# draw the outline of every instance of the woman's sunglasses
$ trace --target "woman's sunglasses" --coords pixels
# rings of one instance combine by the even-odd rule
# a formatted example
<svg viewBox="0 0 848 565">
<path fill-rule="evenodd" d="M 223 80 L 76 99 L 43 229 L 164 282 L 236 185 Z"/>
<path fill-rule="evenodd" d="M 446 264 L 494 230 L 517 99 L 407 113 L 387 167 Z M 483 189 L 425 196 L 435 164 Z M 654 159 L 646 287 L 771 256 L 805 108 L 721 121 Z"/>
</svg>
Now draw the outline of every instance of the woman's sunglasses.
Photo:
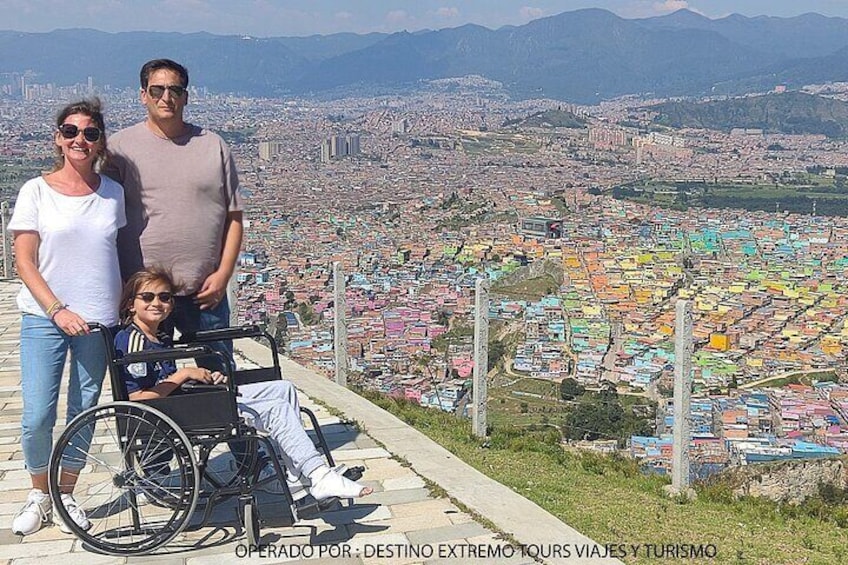
<svg viewBox="0 0 848 565">
<path fill-rule="evenodd" d="M 152 303 L 155 298 L 158 298 L 160 302 L 164 303 L 168 303 L 172 302 L 173 298 L 173 293 L 169 292 L 161 292 L 157 293 L 151 292 L 140 292 L 135 295 L 135 297 L 140 298 L 143 302 L 148 303 Z"/>
<path fill-rule="evenodd" d="M 65 139 L 72 139 L 76 138 L 80 131 L 82 132 L 86 141 L 93 143 L 98 141 L 102 134 L 100 129 L 92 126 L 84 128 L 80 130 L 75 124 L 63 124 L 58 127 L 58 130 Z"/>
</svg>

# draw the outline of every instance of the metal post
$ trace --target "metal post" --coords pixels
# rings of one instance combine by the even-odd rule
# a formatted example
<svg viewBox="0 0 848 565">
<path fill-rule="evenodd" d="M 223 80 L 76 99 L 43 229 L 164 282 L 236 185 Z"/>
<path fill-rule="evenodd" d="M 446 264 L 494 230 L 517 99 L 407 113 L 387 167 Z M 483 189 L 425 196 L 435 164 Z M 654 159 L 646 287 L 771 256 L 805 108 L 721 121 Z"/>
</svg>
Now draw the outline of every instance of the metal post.
<svg viewBox="0 0 848 565">
<path fill-rule="evenodd" d="M 674 412 L 671 491 L 677 494 L 687 492 L 690 484 L 689 475 L 690 470 L 688 449 L 691 437 L 690 423 L 691 383 L 691 360 L 693 352 L 693 326 L 691 302 L 679 299 L 676 303 L 675 344 L 674 388 Z"/>
<path fill-rule="evenodd" d="M 475 310 L 474 343 L 473 392 L 472 423 L 472 431 L 478 437 L 487 437 L 487 384 L 488 362 L 488 318 L 489 308 L 488 283 L 487 279 L 478 278 L 475 285 Z"/>
<path fill-rule="evenodd" d="M 238 309 L 237 296 L 238 284 L 236 278 L 237 268 L 233 275 L 228 282 L 226 289 L 226 295 L 230 311 L 229 326 L 234 327 L 238 325 Z"/>
<path fill-rule="evenodd" d="M 8 202 L 4 201 L 0 205 L 0 229 L 2 232 L 2 255 L 3 269 L 2 273 L 3 279 L 8 279 L 12 277 L 11 254 L 7 229 L 7 225 L 9 218 L 9 207 Z"/>
<path fill-rule="evenodd" d="M 347 349 L 345 283 L 344 274 L 342 270 L 342 266 L 340 262 L 334 262 L 333 267 L 334 289 L 334 348 L 335 370 L 335 380 L 337 384 L 346 387 L 347 383 L 348 364 Z"/>
</svg>

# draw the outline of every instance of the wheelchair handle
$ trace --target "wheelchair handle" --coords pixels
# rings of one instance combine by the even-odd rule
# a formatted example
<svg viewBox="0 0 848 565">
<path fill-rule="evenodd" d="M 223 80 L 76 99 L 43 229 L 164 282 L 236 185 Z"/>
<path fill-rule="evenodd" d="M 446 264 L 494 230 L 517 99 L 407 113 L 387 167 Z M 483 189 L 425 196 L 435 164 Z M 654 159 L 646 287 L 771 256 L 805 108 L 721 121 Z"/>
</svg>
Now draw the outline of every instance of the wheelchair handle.
<svg viewBox="0 0 848 565">
<path fill-rule="evenodd" d="M 197 345 L 197 346 L 180 347 L 169 349 L 158 349 L 129 353 L 118 359 L 115 362 L 121 365 L 128 365 L 134 363 L 139 363 L 153 361 L 169 360 L 173 361 L 177 360 L 193 358 L 200 355 L 207 355 L 213 352 L 208 346 Z"/>
<path fill-rule="evenodd" d="M 194 333 L 187 333 L 181 336 L 179 342 L 182 343 L 191 343 L 212 341 L 231 340 L 242 338 L 258 337 L 263 335 L 262 329 L 257 325 L 244 326 L 198 331 Z"/>
</svg>

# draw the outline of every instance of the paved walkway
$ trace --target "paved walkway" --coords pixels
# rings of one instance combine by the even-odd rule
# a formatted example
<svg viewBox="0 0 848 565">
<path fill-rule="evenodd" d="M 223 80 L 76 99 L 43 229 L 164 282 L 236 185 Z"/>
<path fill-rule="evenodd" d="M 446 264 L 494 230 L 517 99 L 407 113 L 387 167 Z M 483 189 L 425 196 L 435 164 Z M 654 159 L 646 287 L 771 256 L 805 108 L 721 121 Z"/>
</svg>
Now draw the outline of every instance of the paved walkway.
<svg viewBox="0 0 848 565">
<path fill-rule="evenodd" d="M 534 504 L 468 466 L 412 428 L 348 390 L 299 365 L 284 360 L 283 372 L 301 391 L 302 404 L 316 412 L 338 462 L 365 466 L 364 483 L 374 488 L 375 493 L 350 505 L 339 505 L 315 517 L 290 526 L 281 522 L 278 499 L 267 495 L 259 499 L 263 523 L 261 550 L 245 557 L 247 547 L 232 504 L 217 508 L 210 526 L 184 534 L 155 555 L 127 558 L 91 554 L 74 538 L 53 525 L 25 538 L 12 534 L 8 526 L 30 490 L 29 477 L 23 467 L 19 433 L 22 404 L 20 394 L 19 333 L 20 318 L 14 300 L 19 284 L 0 281 L 0 492 L 0 563 L 29 564 L 181 563 L 191 565 L 255 562 L 270 563 L 293 562 L 346 564 L 479 563 L 618 563 L 612 559 L 579 559 L 573 554 L 595 544 Z M 270 353 L 254 341 L 238 344 L 242 363 L 262 362 Z M 308 398 L 320 398 L 322 403 L 345 415 L 342 421 Z M 486 520 L 489 528 L 458 507 L 451 498 Z M 427 485 L 428 480 L 447 492 L 448 496 L 437 496 Z M 106 386 L 101 401 L 111 400 L 111 393 Z M 215 460 L 225 465 L 227 455 L 223 453 Z M 503 533 L 525 547 L 508 543 Z M 357 421 L 359 430 L 346 422 Z M 540 550 L 543 558 L 533 559 Z"/>
</svg>

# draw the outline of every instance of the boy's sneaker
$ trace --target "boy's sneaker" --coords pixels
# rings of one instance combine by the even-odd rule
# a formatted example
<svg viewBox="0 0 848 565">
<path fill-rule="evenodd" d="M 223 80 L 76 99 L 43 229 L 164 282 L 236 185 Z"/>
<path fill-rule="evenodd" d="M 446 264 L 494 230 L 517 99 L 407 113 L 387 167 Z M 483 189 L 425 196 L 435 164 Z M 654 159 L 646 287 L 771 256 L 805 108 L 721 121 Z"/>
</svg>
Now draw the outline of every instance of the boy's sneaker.
<svg viewBox="0 0 848 565">
<path fill-rule="evenodd" d="M 137 507 L 145 505 L 150 504 L 151 501 L 144 490 L 140 490 L 135 493 Z"/>
<path fill-rule="evenodd" d="M 278 479 L 275 469 L 272 463 L 268 462 L 259 473 L 257 490 L 276 495 L 284 495 L 284 490 L 282 484 Z M 293 502 L 297 502 L 303 498 L 308 494 L 306 487 L 299 479 L 295 477 L 284 467 L 286 471 L 286 476 L 289 489 Z"/>
<path fill-rule="evenodd" d="M 52 503 L 50 497 L 39 489 L 32 489 L 28 495 L 26 504 L 15 516 L 12 523 L 12 530 L 14 534 L 27 536 L 34 533 L 41 529 L 41 527 L 49 521 L 52 508 Z"/>
<path fill-rule="evenodd" d="M 81 530 L 87 531 L 91 526 L 91 522 L 88 520 L 84 511 L 77 503 L 71 494 L 63 493 L 61 497 L 62 504 L 69 514 L 71 518 Z M 61 531 L 68 534 L 73 533 L 69 526 L 59 517 L 57 512 L 53 519 L 60 527 Z"/>
</svg>

